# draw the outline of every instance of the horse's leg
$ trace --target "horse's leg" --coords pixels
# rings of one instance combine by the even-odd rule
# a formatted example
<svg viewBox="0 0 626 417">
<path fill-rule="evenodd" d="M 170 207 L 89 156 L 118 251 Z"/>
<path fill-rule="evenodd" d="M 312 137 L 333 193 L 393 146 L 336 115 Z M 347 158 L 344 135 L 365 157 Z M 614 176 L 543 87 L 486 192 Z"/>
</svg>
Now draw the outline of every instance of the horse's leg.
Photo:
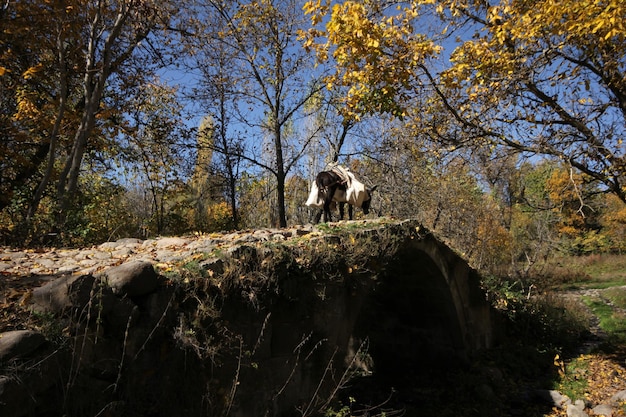
<svg viewBox="0 0 626 417">
<path fill-rule="evenodd" d="M 349 220 L 353 220 L 353 208 L 352 204 L 348 204 L 348 210 Z"/>
<path fill-rule="evenodd" d="M 339 202 L 339 210 L 340 220 L 343 220 L 344 218 L 344 209 L 345 203 L 343 202 Z"/>
<path fill-rule="evenodd" d="M 332 215 L 331 206 L 333 203 L 334 196 L 337 189 L 337 185 L 333 184 L 327 188 L 327 193 L 325 197 L 325 203 L 324 208 L 325 212 L 325 216 L 328 215 L 328 220 L 324 220 L 327 221 L 332 221 Z"/>
<path fill-rule="evenodd" d="M 324 216 L 324 222 L 332 221 L 332 218 L 330 210 L 330 205 L 332 201 L 332 197 L 333 193 L 329 192 L 335 190 L 327 190 L 329 191 L 325 197 L 323 210 Z"/>
<path fill-rule="evenodd" d="M 323 213 L 323 209 L 320 209 L 316 214 L 314 220 L 314 224 L 318 224 L 320 221 L 321 217 Z"/>
</svg>

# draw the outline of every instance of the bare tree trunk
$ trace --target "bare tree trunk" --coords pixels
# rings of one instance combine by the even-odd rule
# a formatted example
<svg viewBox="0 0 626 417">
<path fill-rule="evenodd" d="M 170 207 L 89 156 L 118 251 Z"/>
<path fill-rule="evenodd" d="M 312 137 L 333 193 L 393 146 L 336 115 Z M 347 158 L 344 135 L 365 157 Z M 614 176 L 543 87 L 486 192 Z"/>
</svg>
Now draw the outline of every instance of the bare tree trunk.
<svg viewBox="0 0 626 417">
<path fill-rule="evenodd" d="M 101 95 L 101 89 L 104 85 L 104 81 L 110 73 L 106 60 L 100 69 L 96 68 L 97 52 L 101 18 L 101 9 L 99 4 L 92 23 L 87 50 L 86 66 L 83 81 L 83 91 L 85 105 L 79 127 L 75 135 L 73 144 L 58 182 L 57 191 L 58 216 L 57 223 L 60 228 L 65 222 L 71 198 L 76 192 L 79 170 L 86 147 L 89 134 L 95 123 L 95 113 L 99 106 Z M 106 44 L 110 47 L 111 36 L 115 33 L 119 33 L 119 28 L 118 31 L 110 34 Z M 112 51 L 105 51 L 105 56 L 109 55 Z"/>
<path fill-rule="evenodd" d="M 95 116 L 98 106 L 94 105 L 94 101 L 99 104 L 100 97 L 94 96 L 88 102 L 83 114 L 79 128 L 75 136 L 74 143 L 66 161 L 64 168 L 59 179 L 57 190 L 59 216 L 59 221 L 63 224 L 73 196 L 76 194 L 80 169 L 85 151 L 86 151 L 88 139 L 95 123 Z"/>
<path fill-rule="evenodd" d="M 126 43 L 122 46 L 121 41 L 123 30 L 135 30 L 126 26 L 127 22 L 131 15 L 140 4 L 133 2 L 122 2 L 118 3 L 119 8 L 116 17 L 110 27 L 105 26 L 103 12 L 108 6 L 104 1 L 99 0 L 91 23 L 87 51 L 85 73 L 83 80 L 83 89 L 85 106 L 79 127 L 74 137 L 74 142 L 57 185 L 57 222 L 59 227 L 63 227 L 72 198 L 76 195 L 81 166 L 88 142 L 89 137 L 95 125 L 96 117 L 107 80 L 133 53 L 140 41 L 146 38 L 151 29 L 151 23 L 140 28 L 125 39 Z M 106 38 L 101 42 L 102 33 L 106 34 Z"/>
<path fill-rule="evenodd" d="M 276 163 L 277 195 L 278 215 L 279 227 L 283 228 L 287 226 L 285 203 L 285 179 L 286 175 L 284 165 L 281 132 L 281 126 L 277 120 L 274 124 L 275 133 L 274 134 L 275 141 Z"/>
<path fill-rule="evenodd" d="M 37 211 L 44 192 L 50 181 L 56 159 L 56 149 L 58 137 L 60 130 L 66 107 L 66 101 L 68 93 L 67 73 L 66 50 L 64 43 L 63 29 L 61 27 L 57 38 L 57 43 L 59 62 L 59 105 L 53 128 L 50 134 L 49 141 L 48 159 L 46 169 L 37 189 L 34 194 L 25 220 L 29 223 Z"/>
<path fill-rule="evenodd" d="M 227 112 L 225 104 L 227 99 L 224 85 L 219 85 L 219 97 L 220 126 L 219 137 L 222 143 L 221 147 L 224 151 L 224 160 L 227 178 L 227 191 L 233 225 L 233 229 L 238 229 L 239 221 L 239 217 L 237 207 L 236 193 L 237 177 L 234 158 L 236 158 L 235 154 L 240 152 L 236 149 L 229 149 L 233 146 L 229 145 L 227 138 Z"/>
</svg>

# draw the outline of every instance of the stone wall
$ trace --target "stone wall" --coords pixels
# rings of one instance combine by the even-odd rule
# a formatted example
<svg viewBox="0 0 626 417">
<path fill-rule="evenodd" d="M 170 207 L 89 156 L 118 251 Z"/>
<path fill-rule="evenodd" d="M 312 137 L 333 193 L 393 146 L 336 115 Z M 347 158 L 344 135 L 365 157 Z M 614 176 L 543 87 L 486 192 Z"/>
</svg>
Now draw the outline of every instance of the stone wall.
<svg viewBox="0 0 626 417">
<path fill-rule="evenodd" d="M 457 255 L 413 221 L 367 224 L 350 221 L 334 228 L 294 234 L 290 239 L 256 239 L 189 252 L 177 265 L 157 272 L 148 260 L 133 260 L 97 273 L 63 275 L 34 290 L 30 299 L 35 328 L 3 333 L 0 338 L 0 414 L 4 417 L 37 415 L 100 416 L 264 416 L 319 415 L 350 387 L 374 386 L 381 392 L 424 377 L 443 367 L 462 366 L 472 354 L 494 343 L 491 309 L 480 289 L 478 275 Z"/>
</svg>

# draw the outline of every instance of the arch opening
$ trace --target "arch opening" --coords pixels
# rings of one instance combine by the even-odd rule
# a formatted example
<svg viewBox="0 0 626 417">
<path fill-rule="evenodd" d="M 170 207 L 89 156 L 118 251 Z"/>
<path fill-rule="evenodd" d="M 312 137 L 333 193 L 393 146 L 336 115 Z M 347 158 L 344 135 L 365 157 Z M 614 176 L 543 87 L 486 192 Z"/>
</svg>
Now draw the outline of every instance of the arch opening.
<svg viewBox="0 0 626 417">
<path fill-rule="evenodd" d="M 428 254 L 413 247 L 399 252 L 397 258 L 380 277 L 379 281 L 366 302 L 355 327 L 355 332 L 361 340 L 369 340 L 368 354 L 373 365 L 373 375 L 375 379 L 386 384 L 415 384 L 422 380 L 428 380 L 433 374 L 462 364 L 465 360 L 465 348 L 455 305 L 446 279 L 433 260 Z"/>
</svg>

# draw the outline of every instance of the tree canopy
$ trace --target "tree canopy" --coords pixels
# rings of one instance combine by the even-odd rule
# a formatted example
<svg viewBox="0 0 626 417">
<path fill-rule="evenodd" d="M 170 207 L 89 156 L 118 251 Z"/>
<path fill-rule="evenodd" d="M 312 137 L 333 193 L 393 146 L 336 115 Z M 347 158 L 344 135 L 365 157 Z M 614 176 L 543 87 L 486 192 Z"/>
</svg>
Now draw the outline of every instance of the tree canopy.
<svg viewBox="0 0 626 417">
<path fill-rule="evenodd" d="M 453 147 L 485 145 L 495 147 L 503 146 L 522 153 L 556 158 L 581 171 L 626 202 L 624 179 L 626 171 L 625 148 L 623 144 L 626 118 L 626 29 L 625 25 L 626 5 L 620 0 L 509 1 L 492 2 L 461 0 L 390 2 L 347 1 L 332 4 L 318 0 L 308 2 L 305 9 L 315 27 L 305 34 L 307 47 L 316 49 L 320 61 L 333 61 L 337 68 L 334 75 L 328 78 L 329 86 L 349 84 L 353 86 L 344 99 L 348 110 L 357 116 L 369 112 L 386 112 L 396 116 L 412 118 L 418 131 Z M 426 23 L 436 19 L 438 31 L 430 31 Z M 439 67 L 431 63 L 436 56 Z M 455 45 L 453 36 L 460 36 Z M 449 65 L 444 63 L 449 53 Z"/>
</svg>

